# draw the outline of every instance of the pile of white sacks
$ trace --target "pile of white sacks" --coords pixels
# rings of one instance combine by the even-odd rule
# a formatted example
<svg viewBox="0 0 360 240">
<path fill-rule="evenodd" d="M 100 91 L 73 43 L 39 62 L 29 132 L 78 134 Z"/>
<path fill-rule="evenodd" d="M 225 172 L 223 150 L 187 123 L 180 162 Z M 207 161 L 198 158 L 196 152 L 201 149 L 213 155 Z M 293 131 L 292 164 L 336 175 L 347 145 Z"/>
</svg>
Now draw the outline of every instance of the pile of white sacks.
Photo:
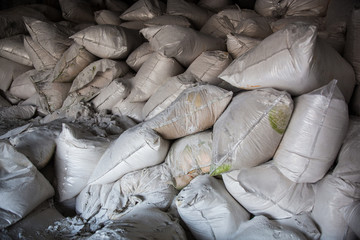
<svg viewBox="0 0 360 240">
<path fill-rule="evenodd" d="M 229 0 L 202 0 L 196 1 L 174 0 L 105 1 L 59 0 L 60 9 L 38 4 L 26 5 L 0 11 L 0 239 L 332 239 L 356 239 L 360 237 L 360 62 L 360 3 L 352 0 L 257 0 L 253 9 L 242 9 Z"/>
</svg>

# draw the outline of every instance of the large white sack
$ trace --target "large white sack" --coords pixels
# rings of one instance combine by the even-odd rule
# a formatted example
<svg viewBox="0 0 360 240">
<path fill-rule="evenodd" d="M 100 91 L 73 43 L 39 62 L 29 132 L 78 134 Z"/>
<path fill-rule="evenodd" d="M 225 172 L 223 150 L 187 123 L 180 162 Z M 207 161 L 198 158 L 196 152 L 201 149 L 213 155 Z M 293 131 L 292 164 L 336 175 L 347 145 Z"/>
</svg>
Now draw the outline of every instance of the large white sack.
<svg viewBox="0 0 360 240">
<path fill-rule="evenodd" d="M 124 78 L 119 78 L 115 79 L 106 87 L 102 88 L 97 96 L 91 101 L 95 109 L 100 112 L 102 110 L 110 110 L 118 103 L 125 99 L 129 94 L 130 90 L 128 86 L 126 84 L 124 80 L 125 76 Z"/>
<path fill-rule="evenodd" d="M 218 76 L 233 60 L 231 56 L 228 52 L 222 51 L 216 50 L 218 51 L 206 51 L 200 54 L 190 65 L 187 69 L 185 73 L 190 73 L 194 75 L 198 81 L 208 83 L 214 85 L 218 85 L 224 81 L 220 79 L 219 80 Z"/>
<path fill-rule="evenodd" d="M 346 42 L 344 51 L 344 55 L 345 59 L 347 59 L 353 67 L 355 71 L 356 81 L 357 79 L 358 85 L 360 82 L 360 59 L 359 54 L 355 54 L 360 51 L 360 44 L 358 40 L 360 36 L 360 9 L 355 9 L 354 7 L 351 14 L 351 18 L 347 26 L 346 37 Z"/>
<path fill-rule="evenodd" d="M 0 57 L 0 90 L 7 91 L 11 85 L 14 79 L 15 79 L 22 74 L 32 69 L 32 67 L 28 66 L 6 59 L 2 57 Z"/>
<path fill-rule="evenodd" d="M 38 70 L 34 69 L 27 71 L 15 78 L 12 82 L 9 91 L 12 95 L 17 97 L 21 99 L 27 99 L 29 98 L 37 92 L 36 87 L 31 76 L 32 76 L 38 72 Z"/>
<path fill-rule="evenodd" d="M 165 164 L 161 164 L 155 166 L 138 170 L 125 174 L 124 176 L 114 183 L 108 184 L 102 184 L 88 185 L 78 196 L 76 200 L 76 210 L 82 217 L 90 222 L 105 222 L 109 220 L 117 220 L 139 205 L 154 206 L 163 210 L 166 210 L 170 205 L 177 193 L 173 186 L 168 183 L 171 181 L 171 174 L 167 165 Z"/>
<path fill-rule="evenodd" d="M 171 215 L 154 207 L 148 207 L 144 206 L 134 210 L 117 221 L 111 222 L 101 229 L 97 231 L 91 236 L 86 239 L 92 240 L 103 239 L 104 237 L 111 239 L 162 239 L 187 240 L 185 232 L 179 223 L 178 219 L 173 219 Z"/>
<path fill-rule="evenodd" d="M 59 60 L 62 55 L 66 50 L 73 42 L 69 37 L 74 32 L 68 28 L 63 26 L 63 25 L 50 22 L 42 21 L 32 18 L 24 17 L 24 21 L 27 29 L 33 41 L 39 44 L 46 52 L 57 60 Z"/>
<path fill-rule="evenodd" d="M 25 155 L 38 169 L 42 169 L 48 164 L 52 157 L 55 151 L 56 145 L 55 139 L 57 138 L 61 131 L 61 127 L 60 123 L 53 122 L 54 124 L 50 123 L 50 124 L 43 125 L 31 127 L 27 129 L 23 132 L 17 134 L 9 138 L 10 143 L 16 148 L 16 150 Z"/>
<path fill-rule="evenodd" d="M 340 91 L 336 85 L 336 79 L 327 85 L 312 92 L 303 95 L 295 99 L 295 109 L 287 129 L 274 157 L 274 163 L 285 176 L 294 182 L 307 183 L 313 183 L 323 178 L 326 173 L 334 162 L 347 132 L 349 118 L 347 105 Z"/>
<path fill-rule="evenodd" d="M 6 58 L 10 60 L 24 65 L 31 66 L 33 65 L 28 54 L 25 49 L 23 42 L 24 35 L 16 35 L 11 37 L 7 38 L 0 39 L 0 56 Z"/>
<path fill-rule="evenodd" d="M 166 13 L 170 15 L 183 16 L 190 20 L 193 25 L 196 29 L 201 29 L 201 28 L 206 22 L 213 13 L 210 11 L 195 4 L 195 3 L 183 0 L 167 0 L 166 11 Z"/>
<path fill-rule="evenodd" d="M 360 189 L 360 157 L 359 159 L 360 151 L 360 117 L 351 117 L 349 123 L 349 127 L 347 132 L 346 137 L 342 144 L 342 146 L 337 157 L 336 167 L 334 169 L 332 175 L 340 178 L 348 182 L 358 186 Z"/>
<path fill-rule="evenodd" d="M 233 235 L 239 227 L 250 218 L 249 214 L 227 191 L 222 181 L 208 175 L 202 175 L 197 177 L 187 186 L 183 189 L 181 191 L 176 198 L 176 205 L 181 218 L 186 224 L 195 238 L 200 240 L 203 239 L 232 239 Z"/>
<path fill-rule="evenodd" d="M 93 12 L 90 5 L 88 1 L 82 0 L 75 0 L 77 1 L 71 0 L 59 0 L 59 2 L 62 13 L 63 18 L 69 21 L 77 23 L 94 23 L 94 17 Z"/>
<path fill-rule="evenodd" d="M 104 153 L 93 172 L 88 182 L 90 184 L 103 184 L 113 182 L 119 179 L 127 173 L 164 162 L 169 146 L 169 142 L 160 137 L 156 132 L 148 128 L 139 125 L 127 130 L 118 137 Z"/>
<path fill-rule="evenodd" d="M 177 25 L 185 27 L 190 27 L 192 26 L 190 22 L 186 17 L 178 15 L 174 15 L 164 14 L 165 15 L 158 16 L 144 22 L 144 25 L 147 27 L 151 27 L 167 25 Z"/>
<path fill-rule="evenodd" d="M 72 82 L 81 71 L 87 66 L 98 59 L 95 56 L 89 52 L 82 46 L 74 42 L 63 54 L 56 64 L 53 71 L 53 82 Z"/>
<path fill-rule="evenodd" d="M 41 45 L 34 41 L 32 39 L 30 36 L 25 36 L 24 39 L 24 46 L 29 56 L 29 57 L 32 62 L 35 69 L 40 71 L 41 70 L 51 69 L 54 68 L 58 60 L 43 48 Z"/>
<path fill-rule="evenodd" d="M 251 89 L 269 87 L 288 91 L 291 95 L 296 96 L 303 94 L 323 86 L 328 83 L 333 79 L 339 79 L 338 85 L 348 102 L 350 98 L 353 90 L 355 81 L 353 69 L 333 48 L 317 39 L 317 30 L 315 26 L 298 23 L 289 25 L 289 26 L 271 35 L 265 39 L 258 45 L 246 54 L 233 61 L 227 69 L 218 76 L 238 88 L 247 89 Z"/>
<path fill-rule="evenodd" d="M 242 10 L 235 8 L 231 8 L 222 11 L 212 16 L 201 29 L 200 31 L 204 33 L 209 34 L 213 36 L 225 39 L 227 34 L 233 33 L 242 34 L 251 37 L 259 38 L 263 39 L 273 33 L 267 19 L 265 17 L 258 15 L 255 11 L 247 9 Z"/>
<path fill-rule="evenodd" d="M 137 72 L 145 61 L 151 56 L 154 51 L 152 50 L 149 42 L 145 42 L 142 44 L 129 54 L 128 58 L 126 59 L 126 63 L 135 71 Z"/>
<path fill-rule="evenodd" d="M 136 48 L 142 43 L 142 39 L 138 31 L 126 28 L 120 26 L 112 25 L 106 24 L 108 25 L 97 25 L 91 26 L 80 31 L 76 33 L 69 38 L 73 39 L 77 43 L 83 46 L 90 52 L 96 56 L 103 58 L 109 58 L 114 59 L 125 58 Z"/>
<path fill-rule="evenodd" d="M 226 43 L 227 47 L 227 50 L 231 55 L 234 59 L 239 57 L 258 45 L 261 41 L 260 39 L 244 36 L 246 35 L 238 34 L 233 34 L 231 33 L 227 35 L 227 39 Z"/>
<path fill-rule="evenodd" d="M 262 215 L 254 217 L 250 220 L 241 224 L 234 235 L 235 240 L 236 239 L 253 240 L 262 239 L 275 240 L 279 239 L 296 240 L 304 240 L 309 239 L 300 232 L 295 229 L 290 228 L 292 227 L 285 226 L 269 219 L 265 216 Z"/>
<path fill-rule="evenodd" d="M 280 91 L 270 88 L 255 90 L 240 93 L 235 96 L 227 108 L 214 125 L 213 130 L 213 148 L 211 174 L 216 175 L 232 170 L 256 166 L 269 160 L 272 158 L 282 138 L 291 116 L 293 109 L 293 102 L 289 94 L 284 91 Z"/>
<path fill-rule="evenodd" d="M 264 0 L 257 0 L 255 3 L 254 9 L 260 14 L 267 17 L 278 17 L 276 18 L 291 16 L 325 16 L 327 9 L 329 0 L 286 0 L 282 1 Z"/>
<path fill-rule="evenodd" d="M 312 214 L 313 218 L 319 227 L 322 234 L 320 239 L 326 240 L 345 239 L 358 239 L 356 238 L 351 238 L 351 230 L 344 218 L 341 209 L 345 208 L 360 200 L 359 188 L 352 184 L 331 175 L 327 175 L 322 180 L 318 182 L 316 187 L 315 202 Z"/>
<path fill-rule="evenodd" d="M 127 21 L 145 21 L 161 15 L 162 15 L 162 5 L 161 7 L 162 2 L 158 0 L 141 0 L 134 2 L 128 9 L 123 12 L 120 16 L 121 19 Z"/>
<path fill-rule="evenodd" d="M 246 210 L 255 215 L 265 215 L 275 219 L 279 219 L 288 218 L 294 215 L 305 213 L 309 213 L 313 208 L 315 198 L 313 185 L 309 184 L 296 183 L 289 180 L 270 162 L 251 168 L 246 168 L 229 172 L 222 175 L 226 187 L 229 192 Z"/>
<path fill-rule="evenodd" d="M 124 76 L 129 70 L 129 68 L 124 61 L 116 61 L 108 59 L 101 59 L 90 64 L 81 71 L 73 81 L 70 89 L 68 97 L 64 100 L 63 108 L 71 105 L 80 101 L 88 101 L 98 94 L 101 89 L 109 85 L 112 80 L 116 78 Z"/>
<path fill-rule="evenodd" d="M 153 94 L 147 101 L 143 107 L 142 112 L 142 116 L 145 121 L 150 119 L 168 107 L 171 103 L 175 101 L 178 96 L 187 88 L 195 87 L 197 84 L 195 79 L 193 75 L 185 74 L 181 74 L 170 78 L 161 86 Z"/>
<path fill-rule="evenodd" d="M 174 25 L 166 25 L 162 26 L 156 27 L 151 27 L 145 28 L 140 31 L 149 42 L 151 46 L 154 51 L 158 51 L 164 54 L 165 56 L 174 58 L 185 67 L 189 66 L 194 59 L 199 56 L 202 52 L 206 51 L 217 50 L 225 50 L 225 42 L 223 39 L 219 39 L 187 27 L 178 26 Z"/>
<path fill-rule="evenodd" d="M 105 138 L 93 135 L 85 131 L 70 126 L 70 125 L 62 124 L 62 131 L 56 140 L 55 164 L 55 168 L 57 183 L 57 190 L 60 202 L 73 198 L 80 193 L 82 189 L 86 186 L 90 176 L 98 163 L 102 155 L 110 145 L 110 139 Z"/>
<path fill-rule="evenodd" d="M 145 102 L 155 93 L 157 89 L 165 83 L 169 77 L 175 76 L 183 72 L 184 70 L 183 68 L 175 59 L 167 57 L 160 52 L 155 52 L 143 63 L 134 78 L 131 79 L 131 83 L 132 87 L 130 95 L 128 97 L 129 101 L 134 102 Z"/>
<path fill-rule="evenodd" d="M 205 130 L 213 126 L 213 125 L 222 113 L 229 103 L 234 93 L 212 85 L 201 85 L 185 89 L 166 109 L 145 123 L 145 125 L 153 129 L 166 139 L 174 139 L 182 137 Z"/>
<path fill-rule="evenodd" d="M 29 213 L 44 201 L 54 195 L 54 190 L 50 184 L 45 178 L 27 158 L 8 143 L 4 141 L 0 141 L 0 161 L 2 168 L 0 172 L 0 179 L 2 184 L 0 186 L 0 229 L 7 227 L 18 221 Z"/>
<path fill-rule="evenodd" d="M 96 23 L 100 25 L 103 24 L 120 25 L 122 22 L 120 18 L 118 17 L 120 16 L 119 13 L 112 11 L 104 9 L 104 10 L 95 11 L 94 14 L 94 16 Z"/>
<path fill-rule="evenodd" d="M 206 174 L 210 172 L 211 159 L 212 155 L 212 131 L 208 130 L 202 132 L 190 135 L 177 140 L 172 144 L 166 157 L 165 161 L 169 167 L 172 175 L 172 182 L 176 189 L 181 189 L 189 184 L 191 180 L 199 175 Z"/>
<path fill-rule="evenodd" d="M 126 116 L 136 121 L 137 122 L 141 122 L 145 119 L 144 118 L 142 114 L 142 110 L 145 104 L 145 102 L 133 102 L 128 98 L 124 98 L 126 99 L 121 100 L 114 105 L 111 110 L 113 114 L 121 116 Z"/>
</svg>

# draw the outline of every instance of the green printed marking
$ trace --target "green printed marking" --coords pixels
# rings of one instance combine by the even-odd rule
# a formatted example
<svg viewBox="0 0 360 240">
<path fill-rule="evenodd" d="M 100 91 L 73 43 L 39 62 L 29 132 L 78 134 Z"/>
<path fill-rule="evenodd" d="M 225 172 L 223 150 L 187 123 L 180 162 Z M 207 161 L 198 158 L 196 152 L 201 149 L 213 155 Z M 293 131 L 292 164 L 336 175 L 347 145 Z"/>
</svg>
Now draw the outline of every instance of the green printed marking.
<svg viewBox="0 0 360 240">
<path fill-rule="evenodd" d="M 219 167 L 212 171 L 211 170 L 211 174 L 209 175 L 214 176 L 219 175 L 225 172 L 226 172 L 230 171 L 231 167 L 231 165 L 229 164 L 224 164 L 220 166 Z"/>
<path fill-rule="evenodd" d="M 270 110 L 268 118 L 271 126 L 274 130 L 280 134 L 283 134 L 285 131 L 287 126 L 290 119 L 291 113 L 291 109 L 286 106 L 275 106 Z"/>
</svg>

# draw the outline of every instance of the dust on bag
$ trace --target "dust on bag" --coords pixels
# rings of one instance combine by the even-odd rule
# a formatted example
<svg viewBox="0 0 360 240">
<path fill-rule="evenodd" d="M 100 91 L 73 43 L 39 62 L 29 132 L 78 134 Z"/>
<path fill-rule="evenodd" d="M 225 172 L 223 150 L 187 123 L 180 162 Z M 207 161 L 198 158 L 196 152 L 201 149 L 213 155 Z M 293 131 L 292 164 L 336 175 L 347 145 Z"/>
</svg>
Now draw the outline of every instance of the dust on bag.
<svg viewBox="0 0 360 240">
<path fill-rule="evenodd" d="M 239 57 L 258 45 L 261 41 L 260 39 L 256 38 L 248 37 L 244 35 L 240 34 L 231 33 L 227 35 L 227 40 L 226 42 L 227 46 L 227 50 L 231 55 L 234 59 Z"/>
<path fill-rule="evenodd" d="M 126 60 L 126 62 L 133 70 L 137 72 L 145 61 L 151 56 L 154 51 L 152 50 L 149 42 L 145 42 L 143 43 L 133 51 L 130 53 Z"/>
<path fill-rule="evenodd" d="M 270 88 L 266 88 L 252 91 L 243 92 L 234 97 L 227 108 L 215 123 L 213 129 L 213 153 L 211 171 L 211 175 L 218 175 L 227 171 L 249 167 L 254 167 L 271 159 L 280 143 L 289 121 L 293 110 L 293 102 L 289 94 L 284 91 L 280 91 Z"/>
<path fill-rule="evenodd" d="M 305 183 L 313 183 L 323 178 L 334 162 L 339 151 L 346 134 L 349 119 L 348 112 L 348 107 L 340 91 L 336 85 L 336 79 L 323 87 L 301 96 L 295 99 L 295 109 L 283 138 L 274 156 L 274 163 L 285 176 L 294 182 Z"/>
<path fill-rule="evenodd" d="M 0 39 L 0 56 L 6 58 L 10 60 L 24 65 L 31 66 L 33 65 L 27 52 L 26 51 L 23 43 L 24 35 L 20 34 L 21 35 L 16 35 L 11 37 Z"/>
</svg>

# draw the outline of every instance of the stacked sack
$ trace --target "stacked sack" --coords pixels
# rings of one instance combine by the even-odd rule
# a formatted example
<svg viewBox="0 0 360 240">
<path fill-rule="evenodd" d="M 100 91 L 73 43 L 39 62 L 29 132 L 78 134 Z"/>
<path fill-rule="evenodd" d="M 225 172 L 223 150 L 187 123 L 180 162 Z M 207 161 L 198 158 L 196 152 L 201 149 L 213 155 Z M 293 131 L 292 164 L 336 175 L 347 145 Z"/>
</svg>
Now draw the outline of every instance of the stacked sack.
<svg viewBox="0 0 360 240">
<path fill-rule="evenodd" d="M 359 118 L 353 115 L 359 114 L 358 43 L 359 30 L 358 4 L 351 1 L 320 0 L 312 1 L 288 0 L 284 1 L 256 0 L 246 8 L 238 7 L 247 4 L 229 0 L 176 1 L 172 0 L 106 1 L 60 0 L 55 7 L 39 4 L 31 4 L 0 11 L 0 115 L 0 213 L 0 238 L 74 239 L 124 238 L 185 239 L 355 239 L 360 237 L 358 227 L 360 210 L 359 181 Z"/>
</svg>

